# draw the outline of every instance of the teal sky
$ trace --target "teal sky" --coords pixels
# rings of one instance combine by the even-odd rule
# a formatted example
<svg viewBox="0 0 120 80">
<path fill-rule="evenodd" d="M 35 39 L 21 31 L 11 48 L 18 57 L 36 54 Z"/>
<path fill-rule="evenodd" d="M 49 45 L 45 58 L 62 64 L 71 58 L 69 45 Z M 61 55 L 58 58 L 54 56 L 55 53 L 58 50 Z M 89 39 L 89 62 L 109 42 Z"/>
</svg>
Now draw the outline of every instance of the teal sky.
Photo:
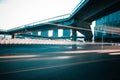
<svg viewBox="0 0 120 80">
<path fill-rule="evenodd" d="M 73 12 L 72 11 L 80 1 L 81 0 L 0 0 L 0 29 L 5 29 L 5 30 L 20 26 L 30 23 L 38 21 L 49 18 L 65 14 L 69 13 Z"/>
</svg>

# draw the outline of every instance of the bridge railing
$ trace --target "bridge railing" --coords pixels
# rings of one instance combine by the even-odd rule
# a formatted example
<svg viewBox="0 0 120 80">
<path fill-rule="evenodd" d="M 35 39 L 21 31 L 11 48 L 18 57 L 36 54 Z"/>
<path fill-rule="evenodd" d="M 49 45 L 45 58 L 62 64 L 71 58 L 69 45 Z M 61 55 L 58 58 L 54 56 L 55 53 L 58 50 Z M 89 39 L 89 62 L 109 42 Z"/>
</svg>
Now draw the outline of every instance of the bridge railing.
<svg viewBox="0 0 120 80">
<path fill-rule="evenodd" d="M 60 20 L 70 18 L 68 17 L 72 14 L 69 13 L 67 14 L 66 14 L 54 17 L 46 19 L 36 22 L 31 23 L 21 26 L 14 28 L 13 28 L 9 30 L 14 30 L 22 28 L 25 28 L 27 26 L 33 26 L 39 24 L 46 23 L 47 22 L 51 22 L 56 20 Z"/>
<path fill-rule="evenodd" d="M 76 12 L 82 8 L 89 0 L 81 0 L 78 4 L 73 10 L 71 13 L 71 18 L 75 13 L 76 15 Z"/>
<path fill-rule="evenodd" d="M 72 13 L 78 9 L 79 6 L 80 8 L 80 5 L 86 0 L 81 0 L 80 3 L 78 3 L 76 7 L 73 9 Z"/>
<path fill-rule="evenodd" d="M 39 24 L 48 22 L 57 20 L 64 19 L 68 18 L 71 14 L 69 13 L 67 14 L 66 14 L 54 17 L 42 20 L 37 22 L 31 23 L 29 24 L 30 26 Z"/>
</svg>

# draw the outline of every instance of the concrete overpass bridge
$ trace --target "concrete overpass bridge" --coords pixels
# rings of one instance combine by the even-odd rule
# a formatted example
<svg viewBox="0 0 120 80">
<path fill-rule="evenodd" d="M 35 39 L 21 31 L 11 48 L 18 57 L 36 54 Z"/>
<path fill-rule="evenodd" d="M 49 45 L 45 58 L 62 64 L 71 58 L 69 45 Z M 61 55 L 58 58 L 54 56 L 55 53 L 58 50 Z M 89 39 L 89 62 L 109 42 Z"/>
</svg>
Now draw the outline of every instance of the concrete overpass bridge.
<svg viewBox="0 0 120 80">
<path fill-rule="evenodd" d="M 0 33 L 3 34 L 8 34 L 12 35 L 12 37 L 13 39 L 15 34 L 24 33 L 31 31 L 42 31 L 49 30 L 66 29 L 72 29 L 72 40 L 75 41 L 76 39 L 76 31 L 78 31 L 84 35 L 85 37 L 85 41 L 92 41 L 93 34 L 92 34 L 90 26 L 92 22 L 93 21 L 98 19 L 104 16 L 114 12 L 120 10 L 119 3 L 120 5 L 120 0 L 81 0 L 81 1 L 76 7 L 71 14 L 67 14 L 65 15 L 59 16 L 52 18 L 37 22 L 28 24 L 15 28 L 5 31 L 1 31 Z"/>
</svg>

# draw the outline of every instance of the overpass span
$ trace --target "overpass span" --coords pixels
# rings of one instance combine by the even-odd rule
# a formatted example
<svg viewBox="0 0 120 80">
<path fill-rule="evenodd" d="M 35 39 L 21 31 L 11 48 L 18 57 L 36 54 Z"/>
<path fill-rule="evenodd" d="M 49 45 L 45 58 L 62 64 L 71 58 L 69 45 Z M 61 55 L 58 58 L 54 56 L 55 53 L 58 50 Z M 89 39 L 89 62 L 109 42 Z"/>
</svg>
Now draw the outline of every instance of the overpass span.
<svg viewBox="0 0 120 80">
<path fill-rule="evenodd" d="M 91 30 L 90 26 L 92 21 L 93 21 L 102 17 L 118 10 L 120 10 L 119 3 L 120 5 L 120 0 L 82 0 L 76 7 L 70 15 L 69 14 L 56 17 L 54 17 L 58 19 L 56 20 L 53 19 L 53 18 L 46 20 L 46 22 L 43 21 L 37 22 L 30 24 L 24 25 L 18 28 L 12 29 L 9 30 L 5 32 L 5 33 L 13 35 L 14 38 L 14 34 L 19 33 L 23 33 L 29 31 L 47 30 L 54 29 L 62 28 L 65 29 L 65 27 L 61 26 L 57 26 L 52 24 L 61 24 L 67 26 L 78 27 L 88 29 L 90 30 L 77 30 L 80 32 L 85 36 L 85 40 L 87 41 L 91 41 L 93 36 Z M 73 31 L 72 30 L 73 37 L 74 42 L 76 39 L 76 30 L 70 27 Z M 61 18 L 59 19 L 58 17 L 65 17 L 61 19 Z M 64 16 L 70 16 L 68 17 L 67 17 Z M 51 24 L 48 24 L 49 23 Z"/>
</svg>

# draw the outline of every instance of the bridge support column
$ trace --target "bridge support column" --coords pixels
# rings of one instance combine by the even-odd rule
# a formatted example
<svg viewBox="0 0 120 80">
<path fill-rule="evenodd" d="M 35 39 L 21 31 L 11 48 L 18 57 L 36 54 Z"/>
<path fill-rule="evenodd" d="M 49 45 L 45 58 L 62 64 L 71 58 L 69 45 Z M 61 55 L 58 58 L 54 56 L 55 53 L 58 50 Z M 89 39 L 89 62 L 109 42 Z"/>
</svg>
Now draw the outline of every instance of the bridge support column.
<svg viewBox="0 0 120 80">
<path fill-rule="evenodd" d="M 13 33 L 11 38 L 14 39 L 15 35 Z"/>
<path fill-rule="evenodd" d="M 58 29 L 54 29 L 56 30 L 53 30 L 53 37 L 58 37 Z"/>
<path fill-rule="evenodd" d="M 6 38 L 6 34 L 5 33 L 3 38 L 5 39 Z"/>
<path fill-rule="evenodd" d="M 83 39 L 87 42 L 92 42 L 92 38 L 93 36 L 92 31 L 90 26 L 91 24 L 91 22 L 80 22 L 76 20 L 74 24 L 75 24 L 76 27 L 80 27 L 81 29 L 82 30 L 77 30 L 85 36 L 85 39 Z"/>
<path fill-rule="evenodd" d="M 72 29 L 72 41 L 76 41 L 77 39 L 77 34 L 75 29 Z"/>
<path fill-rule="evenodd" d="M 72 41 L 76 41 L 77 39 L 77 33 L 75 29 L 72 29 Z M 75 50 L 77 49 L 77 45 L 76 44 L 72 44 L 72 49 Z"/>
</svg>

